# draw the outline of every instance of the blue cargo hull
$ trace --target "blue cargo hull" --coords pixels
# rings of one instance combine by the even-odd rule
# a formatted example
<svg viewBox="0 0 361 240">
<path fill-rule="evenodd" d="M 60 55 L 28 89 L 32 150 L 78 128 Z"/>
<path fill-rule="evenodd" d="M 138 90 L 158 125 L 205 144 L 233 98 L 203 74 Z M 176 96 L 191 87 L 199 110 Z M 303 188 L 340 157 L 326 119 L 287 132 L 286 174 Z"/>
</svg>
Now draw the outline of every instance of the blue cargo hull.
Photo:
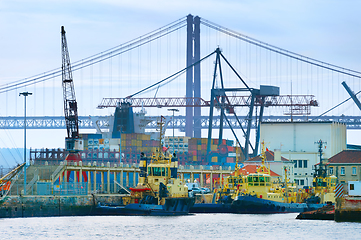
<svg viewBox="0 0 361 240">
<path fill-rule="evenodd" d="M 287 213 L 297 213 L 309 211 L 314 210 L 320 208 L 326 204 L 317 204 L 295 203 L 285 203 L 267 200 L 251 196 L 238 196 L 232 203 L 232 209 L 237 213 L 244 213 L 248 214 L 252 213 L 259 214 L 264 214 Z"/>
<path fill-rule="evenodd" d="M 236 213 L 234 209 L 233 210 L 230 203 L 218 203 L 220 204 L 214 203 L 197 203 L 199 204 L 194 204 L 192 208 L 191 206 L 190 213 Z"/>
<path fill-rule="evenodd" d="M 171 198 L 166 200 L 164 205 L 146 204 L 136 203 L 125 205 L 114 206 L 110 206 L 99 204 L 96 211 L 98 215 L 116 215 L 137 216 L 148 216 L 146 215 L 155 216 L 172 216 L 185 215 L 189 214 L 189 210 L 194 203 L 194 198 Z"/>
</svg>

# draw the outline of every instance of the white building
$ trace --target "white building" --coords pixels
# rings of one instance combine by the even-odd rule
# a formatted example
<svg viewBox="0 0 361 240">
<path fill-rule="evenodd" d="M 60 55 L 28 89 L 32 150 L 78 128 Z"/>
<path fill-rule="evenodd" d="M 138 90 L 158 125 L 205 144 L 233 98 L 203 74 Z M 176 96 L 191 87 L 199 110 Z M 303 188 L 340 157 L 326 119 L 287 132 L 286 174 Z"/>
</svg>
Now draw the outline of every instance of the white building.
<svg viewBox="0 0 361 240">
<path fill-rule="evenodd" d="M 262 123 L 260 135 L 261 139 L 269 149 L 281 149 L 281 155 L 289 160 L 294 162 L 294 181 L 300 186 L 311 186 L 312 184 L 314 169 L 313 171 L 313 166 L 319 162 L 318 144 L 316 143 L 320 140 L 324 142 L 322 159 L 327 159 L 346 149 L 346 125 L 344 124 L 332 122 L 289 122 L 285 123 L 277 122 L 271 123 Z"/>
</svg>

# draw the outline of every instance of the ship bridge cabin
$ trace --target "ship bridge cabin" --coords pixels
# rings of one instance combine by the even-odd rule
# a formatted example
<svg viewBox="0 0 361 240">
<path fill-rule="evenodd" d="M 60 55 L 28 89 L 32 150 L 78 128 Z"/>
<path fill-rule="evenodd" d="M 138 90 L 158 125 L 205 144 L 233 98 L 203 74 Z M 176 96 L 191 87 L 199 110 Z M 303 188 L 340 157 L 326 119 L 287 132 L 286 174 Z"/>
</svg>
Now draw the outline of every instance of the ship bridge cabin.
<svg viewBox="0 0 361 240">
<path fill-rule="evenodd" d="M 271 186 L 272 184 L 270 179 L 270 175 L 261 173 L 256 173 L 254 174 L 249 174 L 247 178 L 248 186 Z"/>
</svg>

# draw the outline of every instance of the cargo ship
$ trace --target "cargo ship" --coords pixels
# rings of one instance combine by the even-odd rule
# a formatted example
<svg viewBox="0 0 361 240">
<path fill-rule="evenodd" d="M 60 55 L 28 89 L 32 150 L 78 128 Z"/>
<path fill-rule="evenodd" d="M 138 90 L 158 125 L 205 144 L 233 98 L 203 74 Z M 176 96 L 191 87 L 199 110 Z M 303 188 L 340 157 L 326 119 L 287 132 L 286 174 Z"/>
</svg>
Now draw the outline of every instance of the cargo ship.
<svg viewBox="0 0 361 240">
<path fill-rule="evenodd" d="M 178 176 L 178 162 L 175 153 L 166 155 L 167 154 L 162 152 L 167 149 L 162 147 L 163 132 L 163 121 L 158 122 L 160 138 L 159 147 L 155 153 L 148 159 L 143 152 L 141 155 L 140 164 L 139 184 L 135 187 L 130 189 L 130 194 L 123 197 L 121 203 L 118 205 L 108 205 L 99 203 L 96 211 L 98 215 L 153 215 L 158 216 L 181 215 L 187 215 L 194 202 L 194 198 L 188 196 L 188 188 Z"/>
</svg>

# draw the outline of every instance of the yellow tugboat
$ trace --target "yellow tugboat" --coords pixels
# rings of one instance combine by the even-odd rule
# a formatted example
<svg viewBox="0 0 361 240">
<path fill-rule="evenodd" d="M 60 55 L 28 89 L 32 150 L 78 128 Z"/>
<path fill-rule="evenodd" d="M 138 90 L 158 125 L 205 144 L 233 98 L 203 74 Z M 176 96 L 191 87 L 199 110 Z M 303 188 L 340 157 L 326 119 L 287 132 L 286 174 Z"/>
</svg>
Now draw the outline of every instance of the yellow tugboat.
<svg viewBox="0 0 361 240">
<path fill-rule="evenodd" d="M 309 195 L 307 199 L 306 198 L 306 202 L 313 203 L 335 203 L 335 193 L 334 193 L 336 185 L 337 179 L 337 177 L 333 175 L 328 175 L 326 166 L 323 162 L 322 155 L 323 144 L 322 140 L 318 140 L 319 147 L 320 163 L 315 166 L 315 171 L 313 181 L 313 187 L 309 190 L 308 195 Z"/>
<path fill-rule="evenodd" d="M 162 140 L 163 138 L 163 128 L 164 122 L 161 120 L 158 124 L 160 135 L 160 140 L 159 147 L 153 155 L 148 159 L 142 152 L 139 167 L 140 168 L 139 181 L 138 185 L 134 188 L 130 188 L 130 195 L 122 198 L 123 202 L 122 206 L 98 206 L 98 214 L 115 215 L 184 215 L 189 213 L 189 209 L 194 203 L 194 198 L 188 197 L 188 189 L 178 176 L 178 161 L 175 154 L 169 154 L 166 156 L 163 152 Z"/>
<path fill-rule="evenodd" d="M 242 193 L 237 196 L 232 203 L 232 206 L 237 213 L 277 213 L 298 212 L 302 212 L 314 210 L 324 206 L 324 202 L 304 201 L 297 190 L 295 185 L 289 183 L 287 176 L 284 183 L 277 183 L 275 184 L 270 181 L 270 171 L 265 165 L 264 145 L 261 156 L 262 160 L 262 165 L 257 174 L 249 174 L 247 177 L 247 193 L 243 194 Z M 333 177 L 328 178 L 322 174 L 318 179 L 315 174 L 315 183 L 319 182 L 322 187 L 316 185 L 314 189 L 314 193 L 316 192 L 323 196 L 323 200 L 329 199 L 328 191 L 332 191 L 332 186 L 334 186 Z M 285 171 L 285 176 L 288 174 Z"/>
</svg>

